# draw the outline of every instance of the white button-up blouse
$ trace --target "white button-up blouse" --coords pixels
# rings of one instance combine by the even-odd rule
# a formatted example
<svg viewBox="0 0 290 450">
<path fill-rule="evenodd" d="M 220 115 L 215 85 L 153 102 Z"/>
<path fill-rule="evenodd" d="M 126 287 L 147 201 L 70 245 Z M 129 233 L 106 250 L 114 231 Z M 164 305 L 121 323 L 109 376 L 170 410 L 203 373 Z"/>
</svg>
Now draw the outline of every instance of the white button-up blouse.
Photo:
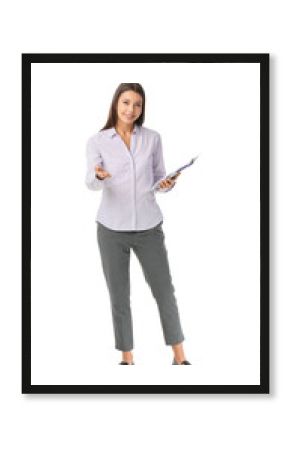
<svg viewBox="0 0 290 450">
<path fill-rule="evenodd" d="M 95 221 L 113 230 L 120 231 L 138 231 L 150 229 L 159 224 L 164 219 L 161 210 L 155 199 L 155 192 L 168 192 L 175 184 L 169 188 L 156 188 L 152 191 L 151 189 L 156 182 L 164 178 L 166 174 L 164 162 L 161 137 L 158 132 L 143 126 L 138 126 L 134 124 L 129 150 L 114 127 L 97 132 L 88 139 L 86 148 L 87 168 L 85 183 L 90 190 L 102 190 L 102 197 Z M 112 177 L 101 180 L 96 178 L 95 169 L 97 165 L 110 173 Z"/>
</svg>

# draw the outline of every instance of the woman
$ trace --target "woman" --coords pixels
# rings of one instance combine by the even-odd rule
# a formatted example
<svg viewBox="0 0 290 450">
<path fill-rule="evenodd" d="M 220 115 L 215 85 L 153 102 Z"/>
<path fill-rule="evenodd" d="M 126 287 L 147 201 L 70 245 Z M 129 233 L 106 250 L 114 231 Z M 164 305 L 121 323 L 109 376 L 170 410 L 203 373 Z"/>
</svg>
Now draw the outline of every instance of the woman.
<svg viewBox="0 0 290 450">
<path fill-rule="evenodd" d="M 179 314 L 171 278 L 162 227 L 163 219 L 162 213 L 155 199 L 155 192 L 166 192 L 174 187 L 178 173 L 174 180 L 164 179 L 166 174 L 163 158 L 161 138 L 158 132 L 142 126 L 145 116 L 145 92 L 139 83 L 120 83 L 113 97 L 106 125 L 97 133 L 90 137 L 87 143 L 87 165 L 86 184 L 89 189 L 103 191 L 101 203 L 96 217 L 97 227 L 97 237 L 105 279 L 109 291 L 115 339 L 115 348 L 122 351 L 121 365 L 133 365 L 133 340 L 132 319 L 130 305 L 130 277 L 129 273 L 130 249 L 132 248 L 140 263 L 146 280 L 157 303 L 166 346 L 171 344 L 174 356 L 172 365 L 190 365 L 185 356 L 182 344 L 184 337 L 180 322 Z"/>
</svg>

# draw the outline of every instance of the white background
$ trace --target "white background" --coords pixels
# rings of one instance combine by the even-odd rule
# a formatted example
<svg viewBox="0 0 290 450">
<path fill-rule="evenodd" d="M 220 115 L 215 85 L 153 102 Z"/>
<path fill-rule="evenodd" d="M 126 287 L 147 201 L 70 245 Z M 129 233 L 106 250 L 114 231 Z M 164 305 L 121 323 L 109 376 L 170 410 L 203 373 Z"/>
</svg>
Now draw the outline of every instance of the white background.
<svg viewBox="0 0 290 450">
<path fill-rule="evenodd" d="M 1 13 L 3 20 L 1 28 L 2 59 L 1 82 L 1 191 L 2 195 L 1 236 L 1 341 L 2 345 L 1 378 L 1 409 L 4 414 L 2 421 L 1 445 L 5 448 L 44 449 L 94 449 L 98 446 L 120 446 L 146 448 L 150 445 L 173 447 L 190 445 L 202 449 L 233 449 L 255 448 L 272 449 L 279 439 L 284 447 L 289 446 L 288 423 L 289 388 L 289 282 L 289 240 L 288 191 L 289 144 L 288 121 L 289 77 L 288 16 L 285 2 L 212 2 L 205 1 L 201 4 L 183 1 L 175 4 L 166 3 L 166 20 L 164 4 L 156 4 L 137 7 L 135 2 L 109 3 L 98 6 L 94 3 L 51 2 L 46 6 L 37 2 L 10 2 Z M 271 52 L 271 300 L 271 395 L 21 395 L 21 116 L 21 52 L 85 52 L 178 52 L 201 53 Z M 46 168 L 44 163 L 44 180 Z"/>
<path fill-rule="evenodd" d="M 32 378 L 32 384 L 260 384 L 260 220 L 259 216 L 260 204 L 260 69 L 259 64 L 240 63 L 184 64 L 165 63 L 149 64 L 81 64 L 36 64 L 32 66 Z M 85 149 L 88 136 L 96 132 L 105 122 L 112 96 L 119 82 L 128 79 L 140 81 L 146 92 L 145 126 L 159 130 L 162 137 L 164 161 L 170 172 L 184 164 L 194 155 L 201 154 L 195 165 L 183 173 L 173 191 L 156 196 L 163 211 L 165 239 L 173 281 L 186 341 L 184 345 L 187 357 L 193 364 L 185 373 L 172 369 L 172 352 L 170 347 L 165 348 L 157 307 L 143 276 L 139 262 L 131 251 L 131 301 L 133 320 L 135 370 L 128 375 L 117 365 L 122 355 L 115 350 L 109 300 L 96 241 L 95 215 L 102 195 L 101 191 L 89 191 L 85 185 Z M 43 163 L 50 176 L 43 178 Z"/>
</svg>

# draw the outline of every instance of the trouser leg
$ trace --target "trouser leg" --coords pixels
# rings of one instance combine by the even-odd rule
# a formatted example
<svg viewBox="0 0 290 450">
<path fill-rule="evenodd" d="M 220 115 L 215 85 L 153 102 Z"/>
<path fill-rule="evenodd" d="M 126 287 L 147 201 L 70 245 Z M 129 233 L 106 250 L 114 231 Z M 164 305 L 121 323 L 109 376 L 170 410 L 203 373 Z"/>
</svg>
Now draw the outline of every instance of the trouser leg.
<svg viewBox="0 0 290 450">
<path fill-rule="evenodd" d="M 102 267 L 109 293 L 112 315 L 115 340 L 115 348 L 122 351 L 131 351 L 133 348 L 133 334 L 132 317 L 130 303 L 130 248 L 121 233 L 117 233 L 98 224 L 97 233 L 97 238 L 100 251 Z"/>
<path fill-rule="evenodd" d="M 184 336 L 181 325 L 177 303 L 174 293 L 175 290 L 173 285 L 169 267 L 168 256 L 164 240 L 164 235 L 161 224 L 159 226 L 145 232 L 139 233 L 135 242 L 133 249 L 141 265 L 146 280 L 157 303 L 164 337 L 166 345 L 172 345 L 180 343 L 184 340 Z"/>
</svg>

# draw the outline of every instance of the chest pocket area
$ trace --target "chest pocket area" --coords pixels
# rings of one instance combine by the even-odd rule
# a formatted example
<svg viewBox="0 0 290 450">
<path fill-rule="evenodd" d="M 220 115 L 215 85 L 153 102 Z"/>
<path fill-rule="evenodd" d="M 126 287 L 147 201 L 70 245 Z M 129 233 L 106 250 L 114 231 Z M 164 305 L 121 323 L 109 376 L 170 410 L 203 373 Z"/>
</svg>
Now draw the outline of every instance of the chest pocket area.
<svg viewBox="0 0 290 450">
<path fill-rule="evenodd" d="M 145 159 L 142 161 L 142 165 L 144 169 L 151 171 L 153 170 L 153 156 L 154 155 L 151 154 L 147 155 Z"/>
<path fill-rule="evenodd" d="M 144 165 L 144 170 L 146 173 L 149 178 L 150 176 L 150 180 L 153 176 L 153 157 L 152 152 L 151 155 L 150 153 L 146 159 L 145 158 Z"/>
</svg>

